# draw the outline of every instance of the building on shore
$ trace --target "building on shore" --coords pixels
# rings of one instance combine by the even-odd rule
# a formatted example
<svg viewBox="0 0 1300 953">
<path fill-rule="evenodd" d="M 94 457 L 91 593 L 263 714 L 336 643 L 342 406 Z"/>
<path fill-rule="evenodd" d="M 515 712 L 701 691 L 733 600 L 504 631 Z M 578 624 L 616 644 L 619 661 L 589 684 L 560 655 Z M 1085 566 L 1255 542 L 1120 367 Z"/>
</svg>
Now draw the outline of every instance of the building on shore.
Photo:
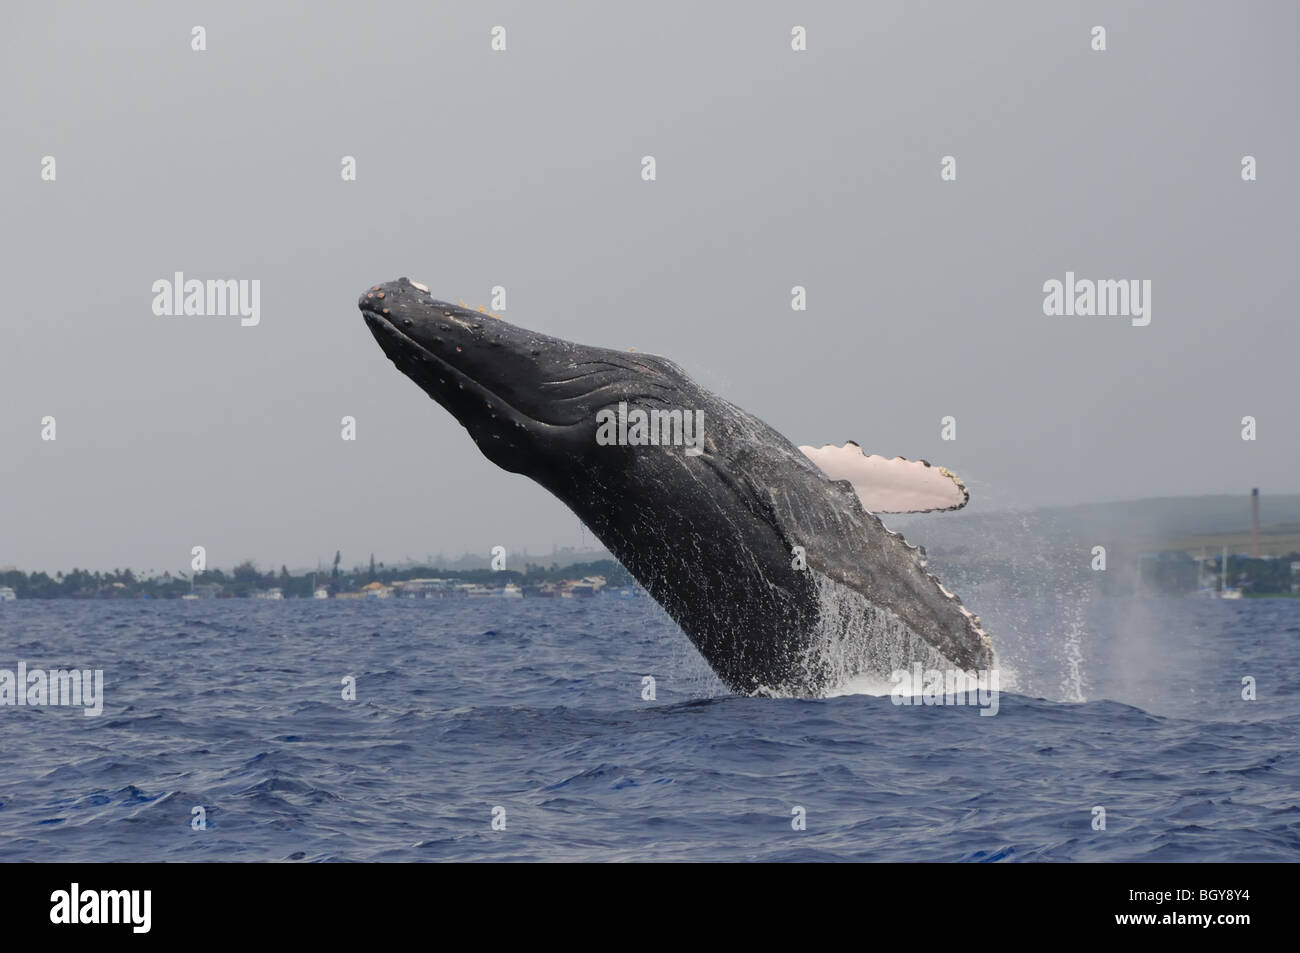
<svg viewBox="0 0 1300 953">
<path fill-rule="evenodd" d="M 393 584 L 394 596 L 399 596 L 405 598 L 443 598 L 450 595 L 452 591 L 452 581 L 444 578 L 417 578 L 398 581 Z"/>
</svg>

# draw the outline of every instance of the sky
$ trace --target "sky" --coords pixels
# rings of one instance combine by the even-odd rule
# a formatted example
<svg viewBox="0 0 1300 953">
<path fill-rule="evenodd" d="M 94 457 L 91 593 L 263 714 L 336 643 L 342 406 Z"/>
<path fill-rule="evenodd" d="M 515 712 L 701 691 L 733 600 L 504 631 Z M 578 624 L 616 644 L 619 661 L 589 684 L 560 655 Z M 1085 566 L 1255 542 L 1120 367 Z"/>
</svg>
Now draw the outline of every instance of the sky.
<svg viewBox="0 0 1300 953">
<path fill-rule="evenodd" d="M 428 284 L 435 297 L 488 307 L 494 286 L 506 288 L 505 319 L 582 343 L 660 353 L 801 445 L 858 441 L 868 452 L 929 459 L 959 473 L 979 511 L 1202 493 L 1300 493 L 1296 400 L 1299 176 L 1300 7 L 1293 3 L 1118 3 L 472 3 L 29 4 L 5 13 L 0 152 L 0 265 L 10 305 L 0 317 L 0 567 L 185 570 L 197 544 L 213 566 L 311 567 L 341 551 L 344 565 L 505 548 L 541 554 L 594 541 L 558 499 L 483 459 L 457 422 L 387 362 L 354 304 L 369 285 L 403 276 Z M 154 314 L 155 281 L 185 277 L 260 281 L 260 318 Z M 1077 278 L 1151 281 L 1149 318 L 1044 314 L 1045 282 Z M 340 439 L 342 417 L 356 418 L 356 440 Z M 793 287 L 806 287 L 806 311 L 791 309 Z M 1242 440 L 1242 417 L 1256 418 L 1256 440 Z M 805 27 L 807 50 L 792 50 L 793 27 Z M 356 158 L 356 180 L 341 176 L 344 155 Z M 206 50 L 192 50 L 194 26 L 206 30 Z M 1241 177 L 1246 155 L 1256 157 L 1256 180 Z M 655 157 L 655 180 L 643 179 L 643 156 Z M 495 26 L 505 27 L 505 51 L 492 49 Z"/>
</svg>

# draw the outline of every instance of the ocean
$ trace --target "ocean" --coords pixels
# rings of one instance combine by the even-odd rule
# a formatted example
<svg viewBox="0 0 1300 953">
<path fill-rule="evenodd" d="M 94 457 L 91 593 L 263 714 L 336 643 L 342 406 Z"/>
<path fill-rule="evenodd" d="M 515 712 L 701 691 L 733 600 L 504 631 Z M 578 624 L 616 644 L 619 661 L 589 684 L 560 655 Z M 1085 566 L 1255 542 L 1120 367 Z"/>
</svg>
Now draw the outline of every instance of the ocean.
<svg viewBox="0 0 1300 953">
<path fill-rule="evenodd" d="M 72 707 L 0 707 L 0 861 L 679 861 L 683 860 L 1036 861 L 1286 861 L 1300 859 L 1300 600 L 1006 599 L 977 605 L 999 651 L 1001 689 L 995 716 L 977 706 L 896 704 L 886 685 L 818 700 L 729 696 L 682 634 L 652 600 L 603 597 L 587 600 L 19 601 L 0 605 L 0 667 L 103 669 L 103 713 L 94 718 Z M 355 700 L 343 699 L 348 677 L 355 680 Z"/>
</svg>

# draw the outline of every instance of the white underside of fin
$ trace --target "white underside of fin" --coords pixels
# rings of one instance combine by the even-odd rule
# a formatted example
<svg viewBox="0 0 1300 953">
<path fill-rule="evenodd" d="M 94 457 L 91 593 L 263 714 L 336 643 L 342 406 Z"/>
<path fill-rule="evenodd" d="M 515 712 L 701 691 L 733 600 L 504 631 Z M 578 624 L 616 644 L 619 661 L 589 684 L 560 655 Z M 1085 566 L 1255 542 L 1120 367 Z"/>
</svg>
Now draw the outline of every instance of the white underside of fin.
<svg viewBox="0 0 1300 953">
<path fill-rule="evenodd" d="M 927 461 L 866 455 L 856 443 L 850 441 L 843 446 L 826 445 L 820 448 L 800 446 L 800 450 L 832 480 L 846 480 L 851 483 L 864 508 L 870 513 L 910 513 L 960 509 L 970 498 L 962 481 L 947 468 L 932 466 Z"/>
</svg>

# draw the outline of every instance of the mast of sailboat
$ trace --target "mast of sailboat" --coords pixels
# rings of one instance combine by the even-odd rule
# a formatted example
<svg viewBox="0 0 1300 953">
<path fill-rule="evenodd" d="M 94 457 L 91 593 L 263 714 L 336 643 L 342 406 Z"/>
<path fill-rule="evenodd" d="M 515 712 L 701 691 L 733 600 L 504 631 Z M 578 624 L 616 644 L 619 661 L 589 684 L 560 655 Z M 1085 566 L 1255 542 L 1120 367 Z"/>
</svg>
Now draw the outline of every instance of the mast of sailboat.
<svg viewBox="0 0 1300 953">
<path fill-rule="evenodd" d="M 1225 545 L 1222 549 L 1221 562 L 1221 593 L 1227 591 L 1226 578 L 1227 556 L 1227 548 Z"/>
</svg>

